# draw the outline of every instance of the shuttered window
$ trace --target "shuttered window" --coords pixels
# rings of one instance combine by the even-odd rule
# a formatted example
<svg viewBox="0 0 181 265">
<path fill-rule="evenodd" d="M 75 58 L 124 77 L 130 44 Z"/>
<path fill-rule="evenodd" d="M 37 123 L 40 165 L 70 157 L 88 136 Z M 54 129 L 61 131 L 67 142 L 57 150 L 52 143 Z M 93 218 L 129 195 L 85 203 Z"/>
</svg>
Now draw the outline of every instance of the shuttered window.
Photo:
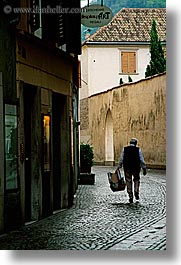
<svg viewBox="0 0 181 265">
<path fill-rule="evenodd" d="M 30 15 L 30 21 L 31 31 L 34 32 L 38 29 L 39 29 L 40 25 L 40 13 L 36 12 L 38 13 L 31 12 Z M 36 10 L 36 8 L 40 8 L 39 4 L 39 0 L 31 0 L 30 2 L 30 6 L 32 10 Z"/>
<path fill-rule="evenodd" d="M 67 9 L 73 12 L 64 13 L 42 13 L 42 39 L 43 39 L 50 44 L 58 44 L 58 46 L 66 44 L 66 52 L 70 53 L 81 54 L 81 12 L 74 12 L 72 10 L 79 11 L 80 9 L 80 0 L 42 0 L 42 7 L 46 9 L 48 5 L 52 8 L 56 8 L 56 6 L 61 6 L 59 7 Z"/>
<path fill-rule="evenodd" d="M 56 42 L 58 45 L 62 45 L 66 43 L 65 36 L 65 30 L 64 15 L 66 14 L 53 13 L 49 12 L 51 13 L 42 12 L 42 36 L 43 40 L 50 44 L 54 45 Z M 56 6 L 60 6 L 63 7 L 64 3 L 65 0 L 42 0 L 42 8 L 45 8 L 45 11 L 47 7 L 56 8 Z"/>
<path fill-rule="evenodd" d="M 129 52 L 121 52 L 121 72 L 126 74 L 131 73 L 136 73 L 136 52 L 132 52 L 133 51 Z"/>
</svg>

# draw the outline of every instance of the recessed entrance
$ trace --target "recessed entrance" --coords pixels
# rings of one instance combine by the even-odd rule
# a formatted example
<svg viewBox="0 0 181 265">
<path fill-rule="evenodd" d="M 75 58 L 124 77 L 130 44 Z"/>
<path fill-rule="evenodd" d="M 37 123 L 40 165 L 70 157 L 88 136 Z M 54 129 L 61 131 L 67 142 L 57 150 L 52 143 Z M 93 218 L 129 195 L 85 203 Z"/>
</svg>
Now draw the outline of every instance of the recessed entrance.
<svg viewBox="0 0 181 265">
<path fill-rule="evenodd" d="M 110 110 L 108 110 L 106 118 L 105 127 L 105 165 L 110 165 L 110 166 L 114 165 L 114 151 L 113 134 L 113 122 L 112 115 Z"/>
</svg>

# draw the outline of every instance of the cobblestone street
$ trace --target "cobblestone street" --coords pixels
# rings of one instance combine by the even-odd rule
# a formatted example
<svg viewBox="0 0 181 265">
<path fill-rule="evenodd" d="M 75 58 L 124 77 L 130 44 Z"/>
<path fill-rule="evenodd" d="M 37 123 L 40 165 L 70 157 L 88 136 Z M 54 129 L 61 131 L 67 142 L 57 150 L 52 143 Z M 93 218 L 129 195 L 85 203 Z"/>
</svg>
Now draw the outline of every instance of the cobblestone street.
<svg viewBox="0 0 181 265">
<path fill-rule="evenodd" d="M 22 250 L 27 249 L 32 249 L 36 250 L 40 249 L 59 250 L 153 250 L 166 250 L 166 171 L 150 170 L 146 176 L 141 175 L 140 201 L 129 205 L 127 191 L 117 192 L 113 193 L 109 186 L 107 172 L 115 170 L 115 167 L 104 167 L 96 166 L 92 168 L 92 172 L 96 174 L 94 185 L 79 185 L 75 198 L 73 207 L 62 211 L 33 224 L 22 227 L 20 230 L 11 232 L 0 236 L 0 249 Z"/>
</svg>

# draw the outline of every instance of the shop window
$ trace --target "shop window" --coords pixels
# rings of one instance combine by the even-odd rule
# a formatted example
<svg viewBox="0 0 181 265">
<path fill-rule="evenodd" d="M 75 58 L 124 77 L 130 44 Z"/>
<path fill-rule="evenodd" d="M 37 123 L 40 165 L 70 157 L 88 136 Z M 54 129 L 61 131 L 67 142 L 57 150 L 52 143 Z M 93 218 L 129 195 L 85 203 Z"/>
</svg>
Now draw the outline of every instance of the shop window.
<svg viewBox="0 0 181 265">
<path fill-rule="evenodd" d="M 5 165 L 6 185 L 6 190 L 8 190 L 17 189 L 18 187 L 18 150 L 17 148 L 18 144 L 17 121 L 17 105 L 5 104 Z"/>
<path fill-rule="evenodd" d="M 46 115 L 44 115 L 43 118 L 43 159 L 44 171 L 50 171 L 50 116 Z"/>
</svg>

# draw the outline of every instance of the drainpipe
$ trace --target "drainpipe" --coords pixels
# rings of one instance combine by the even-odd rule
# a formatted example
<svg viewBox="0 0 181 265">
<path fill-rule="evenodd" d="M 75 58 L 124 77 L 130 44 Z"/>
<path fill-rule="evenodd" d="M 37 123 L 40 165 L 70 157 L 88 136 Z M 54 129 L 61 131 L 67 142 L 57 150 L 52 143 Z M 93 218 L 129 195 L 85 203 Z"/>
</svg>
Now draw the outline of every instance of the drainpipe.
<svg viewBox="0 0 181 265">
<path fill-rule="evenodd" d="M 78 134 L 78 127 L 80 124 L 79 120 L 78 119 L 78 110 L 79 94 L 79 90 L 77 86 L 75 85 L 73 85 L 73 118 L 74 123 L 73 130 L 74 148 L 74 154 L 75 172 L 76 180 L 75 185 L 77 188 L 77 181 L 79 174 L 79 140 L 77 136 Z"/>
</svg>

